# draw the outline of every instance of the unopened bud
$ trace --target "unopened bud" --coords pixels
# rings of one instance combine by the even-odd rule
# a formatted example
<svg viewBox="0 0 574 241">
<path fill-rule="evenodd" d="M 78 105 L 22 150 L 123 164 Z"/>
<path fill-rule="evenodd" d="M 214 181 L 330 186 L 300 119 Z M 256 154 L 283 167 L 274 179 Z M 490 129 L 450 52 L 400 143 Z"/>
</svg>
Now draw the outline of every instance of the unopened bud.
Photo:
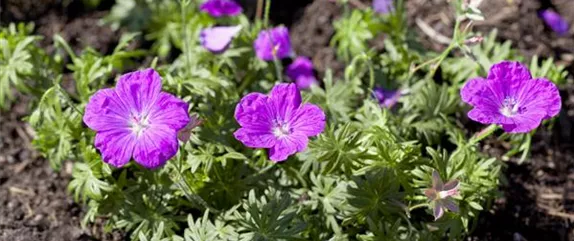
<svg viewBox="0 0 574 241">
<path fill-rule="evenodd" d="M 468 46 L 473 46 L 478 44 L 482 42 L 485 39 L 481 36 L 474 36 L 464 41 L 464 44 Z"/>
</svg>

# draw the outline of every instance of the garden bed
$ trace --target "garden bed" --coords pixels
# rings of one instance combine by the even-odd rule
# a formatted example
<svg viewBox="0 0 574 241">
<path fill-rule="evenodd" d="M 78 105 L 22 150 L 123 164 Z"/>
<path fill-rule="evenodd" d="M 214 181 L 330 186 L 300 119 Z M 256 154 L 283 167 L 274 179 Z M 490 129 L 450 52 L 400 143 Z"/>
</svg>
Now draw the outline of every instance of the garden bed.
<svg viewBox="0 0 574 241">
<path fill-rule="evenodd" d="M 470 240 L 574 240 L 574 85 L 562 90 L 563 107 L 560 118 L 552 132 L 540 130 L 533 139 L 531 157 L 522 164 L 513 159 L 505 161 L 503 184 L 500 197 L 496 199 L 490 213 L 484 212 Z M 31 240 L 45 241 L 88 240 L 123 240 L 125 235 L 118 232 L 105 234 L 100 221 L 83 229 L 79 226 L 83 213 L 81 205 L 75 203 L 65 189 L 71 177 L 71 161 L 58 174 L 51 170 L 49 163 L 34 151 L 30 143 L 33 134 L 22 118 L 28 114 L 26 96 L 21 96 L 19 103 L 0 115 L 0 202 L 0 230 L 0 240 L 26 241 Z M 112 4 L 105 0 L 97 9 L 87 10 L 77 1 L 64 8 L 56 1 L 2 1 L 2 22 L 19 21 L 35 21 L 37 34 L 47 36 L 42 43 L 47 52 L 52 51 L 51 35 L 59 33 L 77 50 L 90 46 L 103 53 L 109 53 L 117 43 L 119 34 L 106 26 L 99 26 L 97 20 L 107 14 Z M 481 8 L 488 19 L 476 27 L 479 31 L 488 32 L 494 27 L 498 28 L 500 41 L 511 40 L 516 48 L 527 57 L 538 55 L 544 58 L 554 57 L 558 63 L 565 64 L 570 73 L 574 73 L 574 40 L 571 34 L 566 37 L 559 37 L 550 31 L 537 16 L 537 10 L 550 6 L 547 1 L 527 0 L 514 0 L 518 7 L 501 0 L 485 0 Z M 330 0 L 317 0 L 312 3 L 301 1 L 290 5 L 290 9 L 275 7 L 271 11 L 272 20 L 289 25 L 295 50 L 300 54 L 311 57 L 320 76 L 328 67 L 341 74 L 345 66 L 336 60 L 335 50 L 328 45 L 333 32 L 332 22 L 340 15 L 342 10 Z M 407 2 L 408 17 L 412 28 L 417 28 L 414 19 L 419 18 L 443 35 L 450 36 L 453 22 L 446 1 L 411 0 Z M 483 151 L 499 157 L 509 145 L 491 138 L 483 147 Z M 566 1 L 555 0 L 554 5 L 570 22 L 574 24 L 574 7 Z M 422 44 L 429 48 L 439 50 L 445 47 L 418 29 Z"/>
</svg>

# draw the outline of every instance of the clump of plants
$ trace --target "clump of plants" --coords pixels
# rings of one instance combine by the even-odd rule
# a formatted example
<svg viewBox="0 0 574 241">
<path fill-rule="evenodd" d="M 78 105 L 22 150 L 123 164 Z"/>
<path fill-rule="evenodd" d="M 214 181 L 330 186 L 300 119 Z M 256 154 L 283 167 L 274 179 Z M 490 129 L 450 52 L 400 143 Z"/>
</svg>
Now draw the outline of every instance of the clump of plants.
<svg viewBox="0 0 574 241">
<path fill-rule="evenodd" d="M 557 85 L 564 84 L 565 72 L 550 61 L 540 63 L 535 59 L 528 69 L 508 44 L 495 42 L 495 33 L 483 37 L 471 31 L 473 22 L 483 20 L 480 11 L 470 2 L 462 0 L 451 1 L 457 17 L 451 43 L 440 53 L 423 50 L 407 27 L 403 1 L 375 1 L 374 8 L 354 8 L 345 1 L 339 1 L 346 11 L 334 24 L 336 32 L 331 43 L 346 66 L 339 76 L 329 70 L 317 77 L 311 60 L 294 52 L 287 27 L 269 24 L 270 0 L 264 1 L 261 17 L 251 21 L 243 15 L 241 6 L 231 0 L 194 1 L 190 0 L 136 1 L 118 1 L 114 9 L 128 8 L 150 14 L 143 26 L 128 25 L 144 34 L 126 34 L 111 54 L 103 55 L 89 48 L 77 54 L 57 35 L 54 40 L 57 51 L 71 56 L 65 67 L 61 58 L 47 56 L 33 44 L 36 39 L 23 26 L 4 28 L 0 33 L 0 84 L 38 95 L 28 120 L 36 131 L 34 144 L 58 170 L 66 160 L 73 162 L 73 178 L 69 186 L 70 193 L 87 208 L 83 225 L 103 217 L 108 228 L 125 230 L 132 240 L 176 241 L 225 240 L 459 240 L 473 231 L 482 213 L 489 209 L 500 182 L 501 161 L 480 152 L 480 142 L 492 134 L 511 139 L 515 147 L 507 155 L 522 153 L 527 156 L 531 137 L 536 128 L 544 128 L 561 109 Z M 154 41 L 152 51 L 128 50 L 126 46 L 138 36 Z M 118 26 L 132 24 L 138 15 L 120 15 L 117 9 L 105 21 Z M 377 52 L 369 47 L 369 41 L 384 34 L 384 51 Z M 149 66 L 137 65 L 142 55 L 159 55 Z M 12 98 L 9 93 L 0 92 L 0 107 Z M 61 84 L 64 77 L 73 79 L 73 86 L 65 89 Z"/>
</svg>

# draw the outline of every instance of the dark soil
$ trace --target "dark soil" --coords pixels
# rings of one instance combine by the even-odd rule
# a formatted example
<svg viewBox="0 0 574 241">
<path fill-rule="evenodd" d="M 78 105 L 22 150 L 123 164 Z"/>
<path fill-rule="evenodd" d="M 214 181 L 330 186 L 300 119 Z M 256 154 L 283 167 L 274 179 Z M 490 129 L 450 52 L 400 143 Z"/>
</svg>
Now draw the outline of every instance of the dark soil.
<svg viewBox="0 0 574 241">
<path fill-rule="evenodd" d="M 560 241 L 574 239 L 574 128 L 574 88 L 563 90 L 563 111 L 552 132 L 540 130 L 533 142 L 532 157 L 520 166 L 515 159 L 506 160 L 500 198 L 495 201 L 490 212 L 483 214 L 470 240 Z M 0 113 L 0 212 L 0 241 L 124 240 L 120 233 L 104 234 L 100 222 L 84 229 L 80 227 L 83 209 L 71 199 L 66 190 L 70 177 L 71 164 L 66 165 L 61 172 L 54 172 L 47 161 L 38 156 L 31 146 L 30 141 L 33 134 L 22 119 L 28 112 L 26 101 L 21 101 L 8 112 Z M 76 52 L 89 46 L 103 53 L 111 51 L 117 42 L 120 34 L 105 26 L 99 25 L 98 20 L 107 13 L 114 1 L 107 1 L 96 9 L 85 9 L 78 0 L 74 0 L 64 7 L 61 0 L 0 0 L 0 23 L 15 21 L 35 21 L 37 34 L 46 36 L 41 45 L 49 52 L 53 51 L 51 37 L 58 32 L 70 43 Z M 574 36 L 559 37 L 549 30 L 535 13 L 542 8 L 555 8 L 574 25 L 574 4 L 569 0 L 544 1 L 540 0 L 513 0 L 512 5 L 505 0 L 484 0 L 481 7 L 488 20 L 476 24 L 475 29 L 487 33 L 493 28 L 499 28 L 499 40 L 512 40 L 515 47 L 527 57 L 536 55 L 558 59 L 560 63 L 571 66 L 574 59 Z M 334 30 L 332 24 L 341 13 L 341 8 L 329 0 L 316 0 L 307 5 L 311 0 L 292 1 L 274 1 L 271 17 L 274 23 L 282 23 L 290 27 L 294 47 L 297 54 L 311 57 L 320 76 L 327 69 L 342 70 L 345 66 L 336 59 L 334 50 L 328 46 Z M 453 17 L 446 0 L 407 0 L 407 8 L 411 29 L 419 33 L 423 46 L 439 51 L 445 47 L 419 30 L 415 23 L 417 17 L 445 36 L 452 34 Z M 499 157 L 509 145 L 494 140 L 484 146 L 484 151 Z M 255 0 L 240 0 L 250 17 L 255 14 Z M 361 0 L 368 5 L 369 0 Z"/>
<path fill-rule="evenodd" d="M 82 206 L 74 202 L 66 189 L 71 177 L 72 163 L 67 163 L 61 172 L 55 172 L 50 166 L 48 161 L 40 157 L 30 144 L 34 131 L 21 119 L 29 113 L 26 98 L 21 96 L 21 100 L 8 111 L 0 113 L 0 241 L 85 241 L 104 240 L 109 241 L 124 240 L 124 235 L 118 232 L 104 233 L 102 219 L 83 229 L 80 224 L 83 214 Z M 70 45 L 76 53 L 89 46 L 102 53 L 110 52 L 117 42 L 119 34 L 106 27 L 99 24 L 99 19 L 106 14 L 106 10 L 96 9 L 86 10 L 77 0 L 64 7 L 61 0 L 0 0 L 0 7 L 2 11 L 0 15 L 1 23 L 34 21 L 36 26 L 36 34 L 45 36 L 40 45 L 50 53 L 54 52 L 52 38 L 53 34 L 60 34 Z"/>
</svg>

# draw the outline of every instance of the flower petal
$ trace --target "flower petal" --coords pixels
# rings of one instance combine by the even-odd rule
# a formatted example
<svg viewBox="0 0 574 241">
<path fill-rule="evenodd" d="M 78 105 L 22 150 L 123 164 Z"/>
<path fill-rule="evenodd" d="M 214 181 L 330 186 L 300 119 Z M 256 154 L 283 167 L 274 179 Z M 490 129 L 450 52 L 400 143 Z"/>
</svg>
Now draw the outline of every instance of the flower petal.
<svg viewBox="0 0 574 241">
<path fill-rule="evenodd" d="M 209 14 L 214 17 L 229 16 L 234 16 L 239 15 L 242 11 L 242 10 L 241 6 L 232 0 L 209 0 L 205 2 L 200 6 L 200 10 Z"/>
<path fill-rule="evenodd" d="M 444 213 L 444 211 L 440 202 L 436 202 L 433 209 L 433 214 L 435 218 L 435 221 L 442 217 Z"/>
<path fill-rule="evenodd" d="M 95 145 L 97 149 L 101 152 L 103 161 L 113 166 L 117 167 L 121 167 L 128 163 L 131 159 L 136 141 L 135 135 L 128 129 L 110 129 L 110 130 L 98 132 L 95 138 Z"/>
<path fill-rule="evenodd" d="M 138 137 L 137 142 L 135 146 L 133 155 L 136 162 L 146 168 L 153 169 L 162 166 L 177 153 L 178 149 L 177 132 L 167 125 L 159 124 L 154 124 L 142 132 L 141 136 Z"/>
<path fill-rule="evenodd" d="M 301 96 L 299 91 L 295 84 L 290 83 L 290 84 L 283 83 L 275 86 L 271 91 L 269 95 L 269 101 L 273 108 L 272 108 L 274 119 L 281 121 L 289 121 L 299 108 L 301 104 Z"/>
<path fill-rule="evenodd" d="M 275 145 L 269 149 L 269 156 L 272 161 L 277 162 L 283 161 L 287 159 L 291 155 L 301 151 L 305 150 L 308 144 L 308 138 L 301 134 L 294 133 L 288 136 L 278 139 Z"/>
<path fill-rule="evenodd" d="M 84 123 L 90 128 L 96 131 L 102 131 L 121 128 L 129 128 L 129 111 L 118 98 L 114 89 L 109 88 L 99 90 L 93 95 L 91 96 L 89 101 L 86 106 L 83 118 Z"/>
<path fill-rule="evenodd" d="M 270 61 L 274 59 L 275 54 L 279 60 L 280 59 L 287 57 L 292 54 L 291 44 L 288 29 L 282 25 L 278 27 L 266 30 L 263 30 L 259 33 L 257 38 L 254 42 L 254 47 L 256 54 L 258 58 L 266 61 Z"/>
<path fill-rule="evenodd" d="M 217 54 L 224 52 L 228 47 L 234 37 L 238 34 L 242 27 L 240 25 L 236 26 L 214 27 L 211 28 L 203 29 L 200 34 L 200 42 L 202 46 L 211 52 Z"/>
<path fill-rule="evenodd" d="M 444 184 L 443 189 L 447 194 L 449 196 L 455 195 L 458 191 L 460 183 L 458 180 L 453 180 Z"/>
<path fill-rule="evenodd" d="M 481 97 L 481 95 L 488 81 L 482 78 L 476 78 L 468 81 L 463 87 L 460 92 L 462 101 L 469 104 L 474 106 L 476 103 L 476 99 L 482 98 Z"/>
<path fill-rule="evenodd" d="M 292 129 L 296 132 L 304 134 L 306 136 L 314 136 L 318 135 L 322 133 L 325 127 L 326 119 L 325 114 L 322 109 L 317 106 L 312 104 L 306 103 L 296 111 L 296 113 L 290 121 Z"/>
<path fill-rule="evenodd" d="M 389 90 L 379 87 L 375 87 L 373 90 L 373 94 L 374 98 L 378 100 L 380 106 L 383 107 L 387 108 L 391 108 L 397 103 L 401 96 L 401 91 L 399 90 Z"/>
<path fill-rule="evenodd" d="M 450 198 L 448 198 L 440 200 L 442 206 L 446 208 L 452 212 L 459 212 L 459 208 L 457 204 Z"/>
<path fill-rule="evenodd" d="M 252 148 L 269 148 L 273 147 L 276 143 L 277 138 L 272 134 L 271 130 L 261 129 L 257 129 L 241 128 L 234 132 L 235 138 L 240 141 L 246 146 Z"/>
<path fill-rule="evenodd" d="M 531 111 L 538 112 L 543 111 L 547 114 L 542 118 L 547 119 L 556 116 L 560 111 L 562 102 L 559 91 L 556 85 L 549 80 L 541 78 L 525 82 L 517 95 L 517 99 L 521 106 L 525 108 L 524 114 L 527 114 Z"/>
<path fill-rule="evenodd" d="M 182 129 L 181 128 L 178 132 L 178 139 L 183 142 L 185 142 L 189 140 L 191 136 L 192 132 L 192 130 L 201 125 L 202 121 L 202 120 L 199 119 L 198 115 L 194 114 L 195 115 L 190 116 L 190 120 L 188 124 Z"/>
<path fill-rule="evenodd" d="M 563 18 L 556 12 L 552 10 L 548 9 L 547 9 L 540 12 L 540 16 L 549 27 L 559 35 L 565 35 L 568 33 L 569 29 L 569 25 L 567 21 Z"/>
<path fill-rule="evenodd" d="M 188 104 L 182 100 L 170 94 L 161 91 L 157 100 L 150 110 L 149 119 L 151 125 L 161 124 L 166 125 L 171 128 L 177 131 L 185 127 L 189 123 L 190 119 L 188 111 Z"/>
<path fill-rule="evenodd" d="M 496 79 L 501 80 L 507 83 L 513 83 L 519 80 L 528 80 L 532 79 L 530 72 L 526 66 L 519 62 L 509 61 L 502 61 L 492 66 L 489 72 L 487 79 Z"/>
<path fill-rule="evenodd" d="M 443 182 L 440 176 L 440 175 L 437 170 L 433 170 L 432 175 L 432 187 L 437 191 L 443 190 Z"/>
<path fill-rule="evenodd" d="M 305 89 L 309 88 L 313 84 L 317 84 L 317 79 L 315 78 L 313 64 L 309 58 L 303 56 L 299 56 L 290 64 L 286 70 L 286 74 L 290 79 L 294 81 L 299 89 Z"/>
<path fill-rule="evenodd" d="M 248 127 L 252 129 L 263 130 L 269 130 L 271 133 L 271 128 L 273 124 L 272 119 L 272 114 L 267 106 L 268 98 L 267 96 L 260 93 L 250 93 L 242 98 L 236 107 L 234 116 L 238 123 L 243 127 Z"/>
<path fill-rule="evenodd" d="M 299 76 L 296 80 L 295 78 L 295 83 L 299 90 L 300 89 L 309 89 L 312 85 L 316 85 L 319 83 L 315 76 L 314 75 L 310 75 L 308 76 Z"/>
<path fill-rule="evenodd" d="M 140 114 L 144 111 L 149 111 L 149 109 L 155 102 L 161 91 L 162 86 L 161 82 L 161 78 L 155 70 L 150 68 L 143 70 L 137 71 L 122 75 L 118 81 L 116 88 L 116 92 L 120 99 L 123 101 L 124 105 L 134 112 Z"/>
<path fill-rule="evenodd" d="M 523 114 L 515 116 L 512 118 L 508 118 L 513 122 L 507 123 L 502 123 L 501 125 L 505 132 L 514 133 L 527 133 L 538 127 L 546 114 L 543 109 L 536 112 L 535 110 L 531 110 L 528 114 Z"/>
<path fill-rule="evenodd" d="M 382 14 L 386 14 L 390 12 L 394 11 L 393 0 L 373 0 L 373 8 L 375 12 Z"/>
</svg>

